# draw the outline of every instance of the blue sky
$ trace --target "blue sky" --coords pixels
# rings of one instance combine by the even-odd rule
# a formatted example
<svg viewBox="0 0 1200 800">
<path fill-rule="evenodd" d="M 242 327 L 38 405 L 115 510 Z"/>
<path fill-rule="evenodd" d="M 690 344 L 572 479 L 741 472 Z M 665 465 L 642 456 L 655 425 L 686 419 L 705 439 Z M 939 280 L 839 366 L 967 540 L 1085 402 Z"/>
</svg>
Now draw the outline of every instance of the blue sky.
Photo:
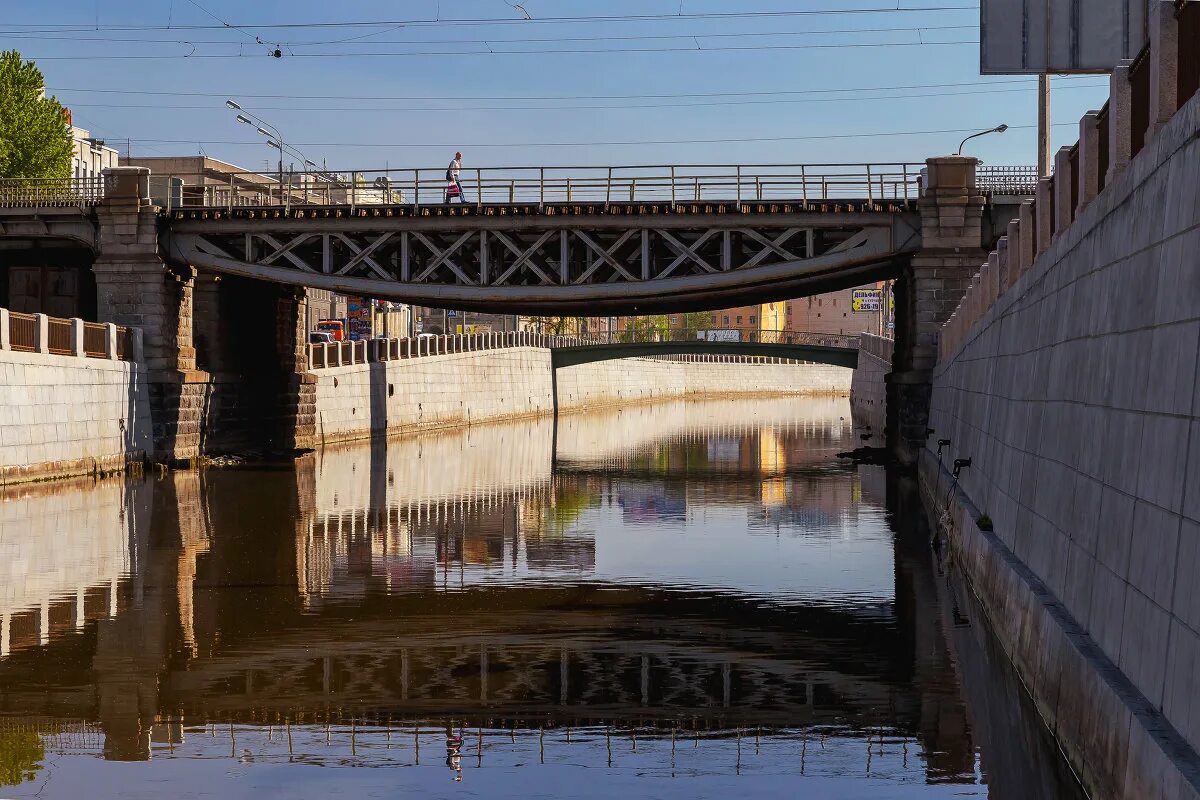
<svg viewBox="0 0 1200 800">
<path fill-rule="evenodd" d="M 237 123 L 223 100 L 232 96 L 280 129 L 312 159 L 342 170 L 444 165 L 456 148 L 464 151 L 467 166 L 909 161 L 955 150 L 964 133 L 882 134 L 986 128 L 1005 121 L 1013 130 L 974 142 L 970 151 L 992 164 L 1034 164 L 1036 109 L 1035 79 L 979 76 L 977 1 L 951 0 L 522 0 L 531 20 L 506 0 L 342 0 L 56 0 L 52 3 L 1 0 L 0 48 L 15 48 L 39 61 L 50 91 L 73 109 L 76 121 L 125 151 L 127 137 L 135 155 L 206 154 L 257 169 L 275 157 L 254 129 Z M 1056 80 L 1055 146 L 1075 141 L 1079 115 L 1104 103 L 1106 78 L 1092 76 Z M 615 18 L 553 23 L 546 19 L 581 16 Z M 785 15 L 705 16 L 715 14 L 783 11 Z M 267 54 L 278 45 L 285 55 L 277 60 Z M 846 13 L 874 7 L 887 13 Z M 338 26 L 306 27 L 306 23 L 343 23 Z"/>
</svg>

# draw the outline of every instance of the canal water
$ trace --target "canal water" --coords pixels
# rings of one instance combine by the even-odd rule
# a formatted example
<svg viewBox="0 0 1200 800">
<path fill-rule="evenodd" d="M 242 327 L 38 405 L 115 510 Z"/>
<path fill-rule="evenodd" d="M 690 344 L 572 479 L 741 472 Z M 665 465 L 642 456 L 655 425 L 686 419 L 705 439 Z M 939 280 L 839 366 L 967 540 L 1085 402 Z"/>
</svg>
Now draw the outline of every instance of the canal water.
<svg viewBox="0 0 1200 800">
<path fill-rule="evenodd" d="M 860 442 L 844 398 L 674 403 L 457 431 L 317 452 L 293 464 L 0 489 L 0 798 L 446 797 L 513 798 L 998 798 L 1083 798 L 952 565 L 938 560 L 903 479 L 835 458 Z"/>
</svg>

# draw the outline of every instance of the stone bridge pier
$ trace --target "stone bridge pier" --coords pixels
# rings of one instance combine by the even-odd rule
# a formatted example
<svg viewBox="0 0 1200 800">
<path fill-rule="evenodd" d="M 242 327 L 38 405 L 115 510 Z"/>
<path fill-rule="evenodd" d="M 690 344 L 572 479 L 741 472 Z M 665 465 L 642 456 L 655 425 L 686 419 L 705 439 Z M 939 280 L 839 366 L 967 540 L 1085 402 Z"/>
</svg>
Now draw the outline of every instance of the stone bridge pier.
<svg viewBox="0 0 1200 800">
<path fill-rule="evenodd" d="M 149 200 L 149 169 L 129 167 L 109 170 L 112 186 L 97 211 L 99 254 L 94 264 L 98 319 L 142 329 L 153 426 L 153 459 L 160 463 L 189 464 L 204 454 L 249 448 L 285 451 L 309 447 L 314 431 L 315 380 L 307 371 L 304 325 L 306 302 L 305 290 L 240 279 L 228 279 L 232 285 L 222 285 L 222 278 L 201 274 L 192 267 L 167 265 L 160 250 L 157 213 Z"/>
<path fill-rule="evenodd" d="M 963 297 L 980 266 L 986 259 L 983 218 L 985 198 L 976 191 L 976 158 L 947 156 L 927 159 L 927 172 L 920 201 L 922 248 L 903 269 L 896 283 L 895 343 L 892 371 L 886 378 L 887 445 L 903 466 L 914 466 L 928 433 L 933 369 L 937 361 L 939 332 Z"/>
</svg>

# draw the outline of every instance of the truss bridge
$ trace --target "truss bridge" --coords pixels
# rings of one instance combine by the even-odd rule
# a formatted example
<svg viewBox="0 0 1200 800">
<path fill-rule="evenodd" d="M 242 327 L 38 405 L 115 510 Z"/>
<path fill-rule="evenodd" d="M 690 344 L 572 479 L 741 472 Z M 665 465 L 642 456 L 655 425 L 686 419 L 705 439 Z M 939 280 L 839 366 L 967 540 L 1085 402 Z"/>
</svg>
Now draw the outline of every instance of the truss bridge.
<svg viewBox="0 0 1200 800">
<path fill-rule="evenodd" d="M 234 175 L 199 192 L 159 199 L 167 220 L 162 247 L 171 259 L 205 270 L 438 307 L 531 313 L 626 313 L 685 307 L 706 308 L 812 294 L 892 275 L 896 260 L 919 249 L 920 227 L 916 203 L 920 164 L 865 165 L 683 166 L 593 169 L 580 167 L 479 170 L 462 180 L 461 202 L 445 202 L 445 182 L 411 171 L 364 177 L 336 190 L 329 179 L 313 173 L 287 175 L 274 195 L 261 193 L 261 175 Z M 201 183 L 200 176 L 164 176 L 167 185 Z"/>
</svg>

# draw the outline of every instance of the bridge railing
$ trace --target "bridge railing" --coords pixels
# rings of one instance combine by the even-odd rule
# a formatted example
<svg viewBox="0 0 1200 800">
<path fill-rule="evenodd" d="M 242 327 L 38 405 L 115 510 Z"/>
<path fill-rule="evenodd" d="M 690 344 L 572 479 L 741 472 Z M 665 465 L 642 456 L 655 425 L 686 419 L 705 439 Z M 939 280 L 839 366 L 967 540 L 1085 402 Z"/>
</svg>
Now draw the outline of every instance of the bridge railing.
<svg viewBox="0 0 1200 800">
<path fill-rule="evenodd" d="M 979 191 L 986 196 L 1006 196 L 1031 197 L 1035 195 L 1039 176 L 1037 166 L 1019 165 L 982 165 L 977 168 L 976 178 Z"/>
<path fill-rule="evenodd" d="M 40 179 L 12 178 L 0 179 L 0 208 L 51 207 L 66 207 L 85 208 L 98 204 L 105 196 L 105 178 L 100 176 L 54 179 Z"/>
<path fill-rule="evenodd" d="M 382 338 L 353 341 L 308 344 L 310 370 L 518 347 L 553 349 L 604 345 L 676 342 L 727 343 L 749 343 L 787 345 L 810 345 L 853 348 L 859 347 L 859 338 L 855 336 L 789 331 L 721 331 L 719 337 L 711 335 L 718 332 L 681 329 L 670 331 L 622 331 L 581 334 L 554 334 L 535 331 L 499 332 L 441 335 L 428 334 L 410 338 Z M 654 356 L 679 360 L 753 364 L 786 362 L 795 360 L 773 356 L 706 354 L 696 354 Z"/>
<path fill-rule="evenodd" d="M 917 199 L 923 164 L 901 162 L 874 164 L 663 165 L 617 166 L 479 167 L 464 170 L 460 178 L 461 195 L 449 196 L 445 169 L 368 170 L 343 173 L 288 171 L 282 177 L 272 172 L 164 173 L 151 175 L 149 184 L 153 202 L 167 211 L 196 208 L 223 209 L 273 207 L 408 205 L 416 207 L 457 202 L 478 205 L 539 205 L 570 203 L 738 203 L 784 201 L 803 204 L 845 200 L 873 202 Z M 105 198 L 106 177 L 46 179 L 0 179 L 0 207 L 89 207 Z M 986 166 L 979 169 L 979 190 L 986 195 L 1030 195 L 1036 186 L 1036 168 L 1025 166 Z"/>
<path fill-rule="evenodd" d="M 140 347 L 140 331 L 112 324 L 88 322 L 75 318 L 69 319 L 50 317 L 44 314 L 29 314 L 14 312 L 0 307 L 0 350 L 101 359 L 132 361 L 137 360 Z"/>
<path fill-rule="evenodd" d="M 845 200 L 868 201 L 915 200 L 922 163 L 879 164 L 749 165 L 711 165 L 488 167 L 464 169 L 457 184 L 463 191 L 450 196 L 446 169 L 375 170 L 349 173 L 285 172 L 281 178 L 270 173 L 185 174 L 181 173 L 154 175 L 151 180 L 153 201 L 168 211 L 185 208 L 235 209 L 249 207 L 274 207 L 407 205 L 417 207 L 458 202 L 475 205 L 538 205 L 573 203 L 664 203 L 785 201 L 800 203 Z"/>
</svg>

